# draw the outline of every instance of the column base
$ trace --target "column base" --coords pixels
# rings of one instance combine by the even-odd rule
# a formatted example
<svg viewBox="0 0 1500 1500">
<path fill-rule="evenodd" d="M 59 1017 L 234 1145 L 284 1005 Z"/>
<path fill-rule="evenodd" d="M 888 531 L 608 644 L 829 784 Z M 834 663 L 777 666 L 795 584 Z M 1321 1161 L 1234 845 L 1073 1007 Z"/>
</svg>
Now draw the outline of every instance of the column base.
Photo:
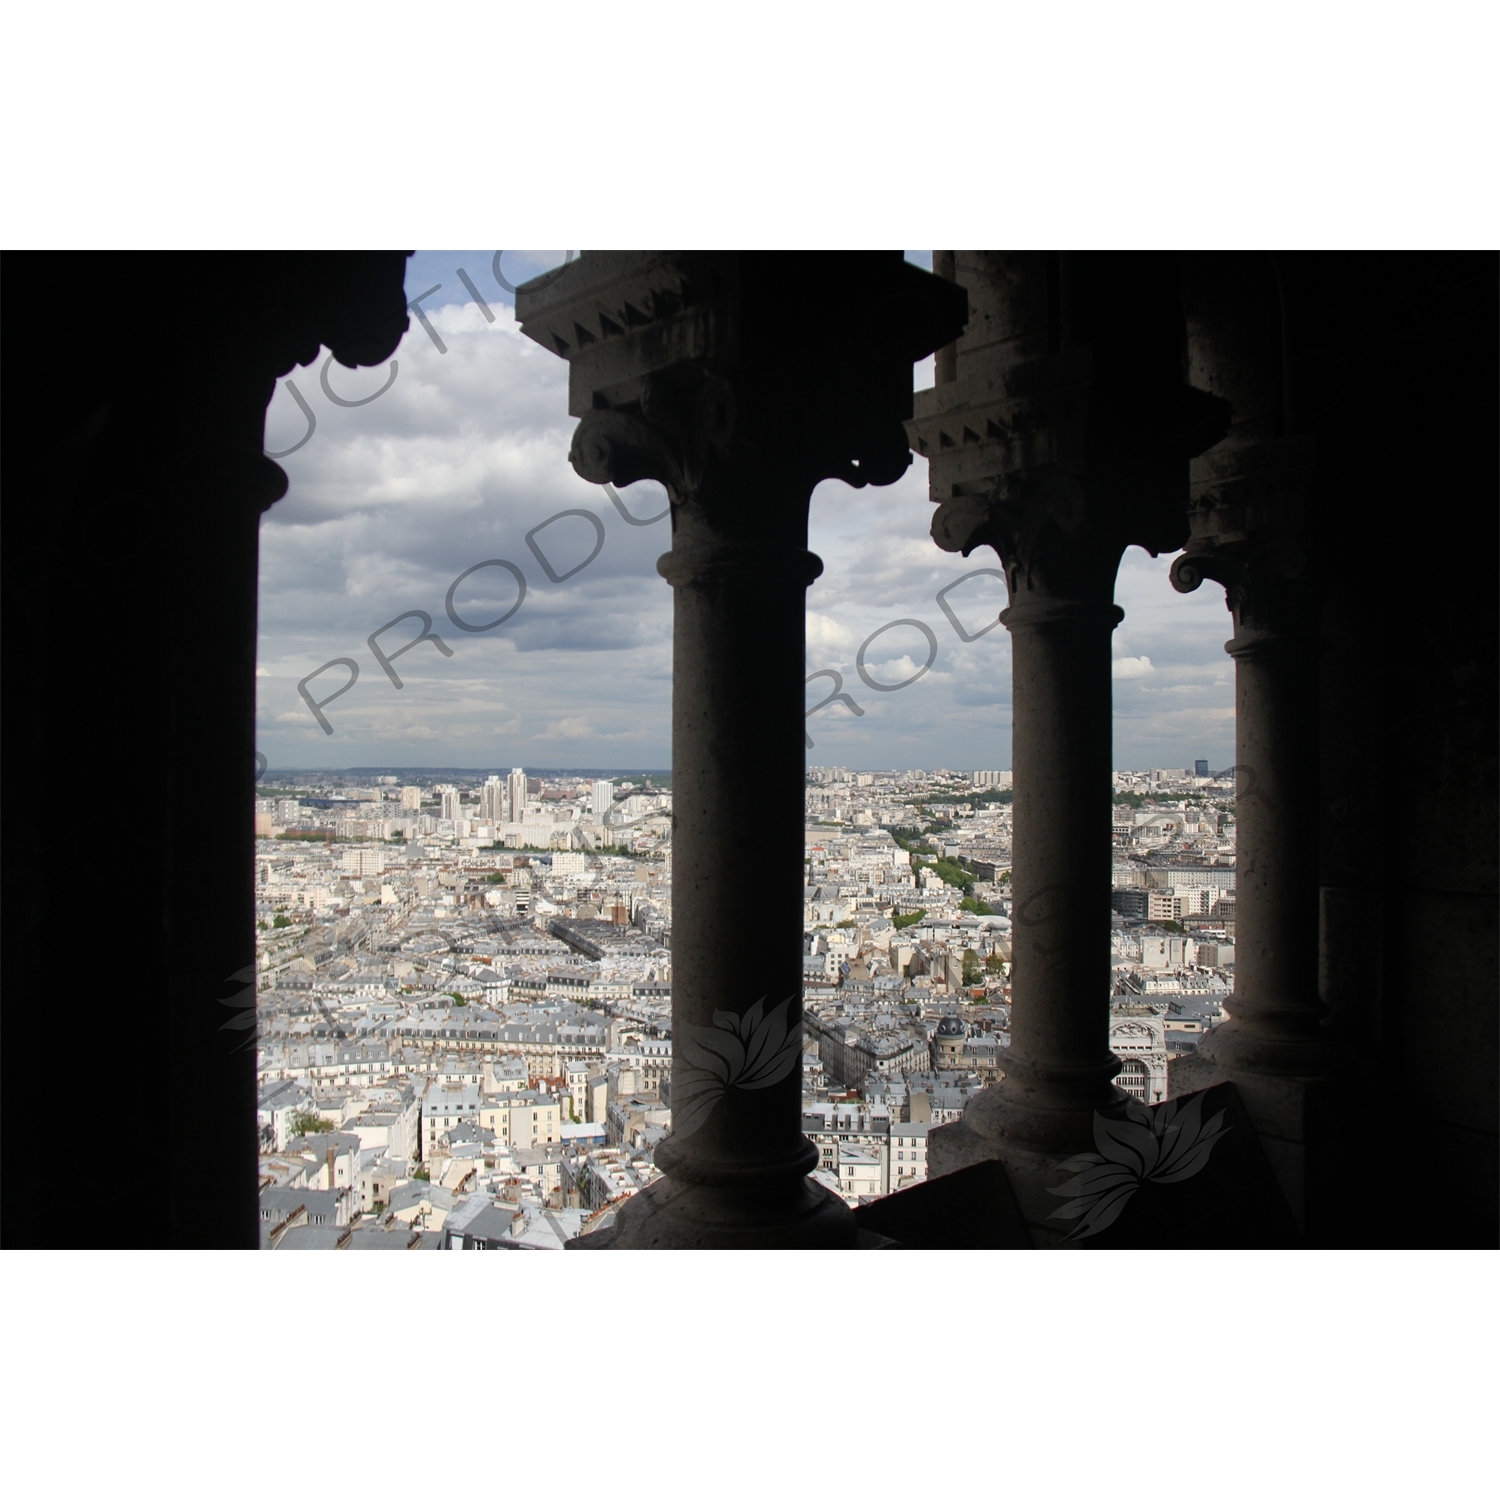
<svg viewBox="0 0 1500 1500">
<path fill-rule="evenodd" d="M 1299 1227 L 1315 1244 L 1316 1236 L 1308 1222 L 1310 1153 L 1316 1155 L 1320 1146 L 1344 1154 L 1338 1138 L 1344 1133 L 1336 1127 L 1335 1082 L 1326 1070 L 1291 1076 L 1251 1070 L 1198 1052 L 1173 1059 L 1168 1064 L 1168 1098 L 1175 1098 L 1223 1083 L 1234 1084 L 1257 1135 L 1266 1158 Z M 1306 1057 L 1324 1059 L 1323 1049 L 1307 1049 Z"/>
<path fill-rule="evenodd" d="M 938 1183 L 987 1161 L 1000 1163 L 1025 1231 L 1038 1249 L 1272 1249 L 1301 1247 L 1306 1243 L 1278 1182 L 1275 1155 L 1266 1151 L 1234 1084 L 1220 1079 L 1218 1086 L 1184 1105 L 1181 1098 L 1146 1107 L 1132 1101 L 1128 1110 L 1098 1112 L 1103 1127 L 1089 1150 L 1066 1155 L 982 1134 L 968 1117 L 929 1134 L 929 1172 Z"/>
<path fill-rule="evenodd" d="M 1022 1218 L 1036 1248 L 1058 1247 L 1073 1226 L 1069 1221 L 1053 1217 L 1066 1200 L 1048 1191 L 1069 1181 L 1073 1173 L 1062 1170 L 1062 1164 L 1080 1152 L 1094 1151 L 1094 1110 L 1045 1110 L 1015 1096 L 1002 1080 L 971 1100 L 962 1119 L 931 1131 L 928 1138 L 928 1178 L 946 1175 L 987 1160 L 1003 1163 Z M 1128 1096 L 1110 1086 L 1105 1109 L 1122 1108 Z"/>
<path fill-rule="evenodd" d="M 967 1118 L 931 1130 L 928 1137 L 928 1180 L 992 1160 L 1003 1165 L 1028 1235 L 1036 1249 L 1058 1248 L 1073 1225 L 1050 1217 L 1066 1200 L 1047 1191 L 1068 1181 L 1071 1175 L 1060 1168 L 1073 1152 L 1054 1153 L 1029 1149 L 1014 1141 L 998 1140 L 982 1135 L 969 1124 Z"/>
<path fill-rule="evenodd" d="M 569 1242 L 569 1249 L 839 1249 L 864 1248 L 853 1212 L 840 1198 L 809 1178 L 800 1178 L 791 1188 L 752 1194 L 675 1181 L 663 1177 L 627 1201 L 610 1229 Z"/>
</svg>

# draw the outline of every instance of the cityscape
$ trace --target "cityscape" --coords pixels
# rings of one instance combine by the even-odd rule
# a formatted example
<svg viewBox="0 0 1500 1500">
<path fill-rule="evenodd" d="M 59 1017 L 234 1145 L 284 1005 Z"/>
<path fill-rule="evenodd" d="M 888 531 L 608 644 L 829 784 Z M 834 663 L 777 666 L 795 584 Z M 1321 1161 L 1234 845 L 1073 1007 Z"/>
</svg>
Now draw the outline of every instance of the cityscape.
<svg viewBox="0 0 1500 1500">
<path fill-rule="evenodd" d="M 658 1176 L 653 1151 L 672 1129 L 672 789 L 668 771 L 515 769 L 504 772 L 386 768 L 268 774 L 255 797 L 257 962 L 238 1019 L 257 1047 L 261 1248 L 553 1249 L 610 1226 L 623 1203 Z M 995 770 L 865 770 L 809 766 L 805 782 L 802 1130 L 820 1152 L 815 1178 L 854 1207 L 926 1181 L 926 1135 L 1003 1074 L 1010 1035 L 1012 772 Z M 1110 1046 L 1123 1064 L 1116 1084 L 1146 1104 L 1167 1098 L 1167 1064 L 1220 1022 L 1234 981 L 1236 773 L 1194 765 L 1113 773 Z"/>
</svg>

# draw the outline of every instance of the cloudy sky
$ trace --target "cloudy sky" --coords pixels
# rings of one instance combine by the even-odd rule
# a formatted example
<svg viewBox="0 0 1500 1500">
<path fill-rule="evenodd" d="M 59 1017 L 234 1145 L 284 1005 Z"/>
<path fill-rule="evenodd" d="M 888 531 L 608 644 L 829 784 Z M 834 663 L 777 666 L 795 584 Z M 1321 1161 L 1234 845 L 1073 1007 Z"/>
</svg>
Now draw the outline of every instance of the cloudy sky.
<svg viewBox="0 0 1500 1500">
<path fill-rule="evenodd" d="M 266 447 L 290 474 L 290 491 L 262 521 L 257 745 L 272 767 L 427 766 L 669 767 L 671 591 L 654 566 L 670 543 L 668 521 L 628 525 L 604 491 L 577 478 L 567 461 L 566 364 L 520 335 L 491 251 L 420 252 L 408 263 L 407 296 L 440 289 L 422 301 L 432 334 L 416 319 L 391 363 L 371 370 L 305 367 L 279 383 L 268 414 Z M 810 542 L 826 569 L 809 591 L 807 672 L 836 671 L 863 717 L 835 702 L 811 717 L 809 763 L 867 768 L 1010 766 L 1010 655 L 1003 626 L 964 642 L 936 597 L 954 583 L 946 602 L 966 635 L 978 635 L 1005 604 L 1000 578 L 964 575 L 999 566 L 987 548 L 966 559 L 940 552 L 930 539 L 926 463 L 921 458 L 890 488 L 855 491 L 830 480 L 813 495 Z M 1233 666 L 1221 647 L 1231 627 L 1219 588 L 1177 596 L 1166 579 L 1169 561 L 1132 549 L 1123 562 L 1116 596 L 1127 616 L 1115 635 L 1115 764 L 1120 767 L 1185 766 L 1201 755 L 1217 769 L 1233 762 Z M 391 660 L 399 690 L 371 650 L 367 638 L 407 611 L 425 611 L 448 653 L 425 641 Z M 327 735 L 297 689 L 299 681 L 340 657 L 358 663 L 355 685 L 323 706 Z M 562 260 L 563 252 L 504 252 L 498 270 L 512 285 Z M 510 612 L 495 629 L 472 634 L 453 627 L 444 603 L 458 575 L 494 559 L 509 562 L 525 579 L 524 599 L 510 569 L 483 566 L 459 584 L 452 603 L 460 619 L 479 626 Z M 657 515 L 666 505 L 661 486 L 642 482 L 619 496 L 638 520 Z M 412 617 L 375 638 L 388 657 L 417 636 L 422 621 Z M 327 700 L 352 674 L 335 664 L 306 684 L 313 700 Z M 880 684 L 917 678 L 900 691 L 873 691 L 860 679 L 855 658 L 866 640 L 865 672 Z M 809 707 L 827 697 L 836 684 L 826 675 L 808 685 Z M 459 274 L 461 269 L 490 310 L 490 322 Z M 919 387 L 932 383 L 930 359 L 914 375 Z"/>
</svg>

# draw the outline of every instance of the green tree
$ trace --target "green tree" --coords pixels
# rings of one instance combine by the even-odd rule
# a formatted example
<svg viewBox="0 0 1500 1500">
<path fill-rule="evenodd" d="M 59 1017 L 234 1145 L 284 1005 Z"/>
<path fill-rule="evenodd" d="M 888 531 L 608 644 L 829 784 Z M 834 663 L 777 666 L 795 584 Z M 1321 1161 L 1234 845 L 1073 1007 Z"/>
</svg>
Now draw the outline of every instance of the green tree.
<svg viewBox="0 0 1500 1500">
<path fill-rule="evenodd" d="M 283 914 L 278 913 L 274 917 L 272 926 L 276 929 L 283 929 L 292 926 L 290 919 Z"/>
<path fill-rule="evenodd" d="M 945 856 L 935 860 L 931 866 L 946 885 L 967 891 L 975 884 L 976 878 L 973 873 L 965 869 L 953 858 Z"/>
<path fill-rule="evenodd" d="M 911 926 L 921 921 L 926 915 L 925 909 L 919 909 L 914 912 L 903 915 L 893 915 L 892 920 L 893 926 L 898 930 Z"/>
<path fill-rule="evenodd" d="M 994 914 L 993 908 L 986 902 L 978 898 L 967 896 L 960 901 L 960 909 L 978 915 L 990 915 Z"/>
<path fill-rule="evenodd" d="M 976 986 L 982 982 L 982 974 L 978 952 L 972 949 L 966 949 L 963 955 L 962 966 L 962 982 L 965 987 L 971 987 Z"/>
<path fill-rule="evenodd" d="M 296 1137 L 330 1132 L 336 1129 L 336 1122 L 329 1118 L 321 1116 L 310 1110 L 297 1110 L 289 1117 L 288 1126 L 289 1132 Z"/>
<path fill-rule="evenodd" d="M 467 1005 L 467 1000 L 462 996 L 456 992 L 448 992 L 455 1005 L 461 1007 Z"/>
<path fill-rule="evenodd" d="M 486 878 L 488 883 L 504 885 L 506 882 L 506 873 L 499 871 L 489 874 Z"/>
</svg>

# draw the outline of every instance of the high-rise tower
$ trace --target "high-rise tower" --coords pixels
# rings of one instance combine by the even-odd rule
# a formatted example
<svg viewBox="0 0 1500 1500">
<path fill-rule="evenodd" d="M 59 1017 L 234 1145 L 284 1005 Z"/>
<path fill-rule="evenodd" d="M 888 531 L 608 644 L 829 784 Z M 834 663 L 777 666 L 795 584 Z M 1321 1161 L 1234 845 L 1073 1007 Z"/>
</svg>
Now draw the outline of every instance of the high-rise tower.
<svg viewBox="0 0 1500 1500">
<path fill-rule="evenodd" d="M 482 820 L 498 824 L 508 821 L 508 783 L 498 775 L 492 775 L 486 779 L 480 793 L 480 815 Z"/>
<path fill-rule="evenodd" d="M 613 783 L 609 780 L 595 780 L 592 784 L 592 810 L 595 821 L 602 823 L 613 805 Z"/>
</svg>

